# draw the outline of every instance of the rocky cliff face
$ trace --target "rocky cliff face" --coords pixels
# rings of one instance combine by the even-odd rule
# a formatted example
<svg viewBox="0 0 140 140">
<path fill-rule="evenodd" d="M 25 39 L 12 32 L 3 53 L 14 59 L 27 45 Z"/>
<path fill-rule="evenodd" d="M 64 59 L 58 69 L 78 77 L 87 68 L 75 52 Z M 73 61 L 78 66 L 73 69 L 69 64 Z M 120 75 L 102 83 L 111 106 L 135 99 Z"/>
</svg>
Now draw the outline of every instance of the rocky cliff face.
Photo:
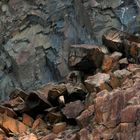
<svg viewBox="0 0 140 140">
<path fill-rule="evenodd" d="M 0 59 L 1 71 L 0 90 L 1 98 L 4 99 L 9 92 L 15 87 L 21 87 L 24 89 L 29 89 L 36 88 L 40 86 L 49 82 L 54 82 L 61 81 L 68 74 L 69 70 L 67 63 L 69 48 L 69 44 L 86 43 L 93 43 L 92 35 L 91 24 L 83 5 L 80 1 L 67 0 L 63 1 L 49 0 L 51 1 L 38 0 L 34 1 L 28 0 L 10 0 L 8 1 L 1 1 L 0 4 L 1 15 L 0 16 L 0 25 L 1 36 L 0 34 L 1 47 L 0 52 L 1 50 Z"/>
<path fill-rule="evenodd" d="M 139 1 L 134 2 L 130 1 L 120 1 L 116 0 L 112 2 L 104 0 L 103 1 L 87 0 L 60 0 L 62 1 L 50 0 L 47 1 L 43 0 L 9 0 L 7 1 L 0 1 L 0 53 L 0 91 L 1 99 L 8 98 L 7 94 L 12 91 L 14 87 L 21 87 L 26 90 L 38 88 L 40 86 L 49 82 L 55 82 L 62 81 L 69 71 L 68 64 L 68 58 L 69 48 L 70 44 L 102 44 L 101 38 L 103 33 L 108 29 L 112 27 L 120 29 L 125 30 L 129 29 L 129 32 L 136 32 L 138 28 L 137 21 L 135 26 L 130 26 L 135 22 L 133 21 L 139 20 L 138 13 L 139 12 L 138 7 Z"/>
<path fill-rule="evenodd" d="M 140 20 L 139 16 L 140 0 L 122 0 L 58 0 L 1 0 L 0 5 L 0 95 L 1 100 L 0 107 L 0 139 L 24 139 L 35 140 L 39 139 L 44 140 L 57 140 L 59 139 L 70 140 L 139 140 L 140 136 L 140 97 L 139 93 L 140 77 L 140 32 L 139 28 Z"/>
</svg>

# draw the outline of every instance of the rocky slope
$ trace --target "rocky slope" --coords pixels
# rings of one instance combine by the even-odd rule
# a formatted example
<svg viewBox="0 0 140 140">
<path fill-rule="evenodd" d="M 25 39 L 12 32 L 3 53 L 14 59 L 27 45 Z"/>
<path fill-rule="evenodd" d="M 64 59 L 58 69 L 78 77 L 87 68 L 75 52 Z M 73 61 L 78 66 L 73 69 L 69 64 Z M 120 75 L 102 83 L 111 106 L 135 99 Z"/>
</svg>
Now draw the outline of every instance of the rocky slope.
<svg viewBox="0 0 140 140">
<path fill-rule="evenodd" d="M 67 76 L 69 72 L 68 61 L 68 56 L 70 45 L 79 44 L 102 44 L 102 35 L 109 29 L 113 27 L 135 33 L 139 33 L 139 1 L 137 0 L 132 2 L 131 0 L 124 1 L 113 0 L 115 1 L 97 0 L 99 1 L 91 0 L 61 0 L 59 1 L 53 0 L 2 0 L 0 2 L 0 71 L 0 91 L 1 99 L 7 99 L 9 94 L 15 87 L 19 87 L 25 90 L 32 89 L 36 89 L 40 86 L 45 84 L 49 82 L 56 82 L 61 81 Z"/>
<path fill-rule="evenodd" d="M 140 41 L 139 37 L 113 28 L 107 31 L 102 38 L 104 43 L 107 47 L 105 52 L 100 46 L 84 44 L 70 45 L 68 60 L 69 67 L 74 70 L 69 73 L 64 82 L 58 83 L 50 83 L 41 87 L 37 90 L 33 90 L 29 92 L 20 89 L 16 89 L 10 94 L 9 99 L 2 102 L 0 108 L 0 135 L 1 139 L 24 140 L 78 140 L 139 140 L 140 136 L 140 96 L 139 92 L 140 86 L 140 67 L 139 63 Z"/>
<path fill-rule="evenodd" d="M 0 110 L 0 139 L 15 140 L 107 140 L 140 140 L 140 98 L 139 94 L 140 76 L 140 51 L 139 22 L 139 7 L 140 3 L 138 0 L 132 1 L 114 0 L 113 2 L 109 0 L 62 0 L 58 1 L 54 0 L 10 0 L 6 1 L 2 0 L 0 3 L 0 53 L 0 93 L 1 97 Z"/>
</svg>

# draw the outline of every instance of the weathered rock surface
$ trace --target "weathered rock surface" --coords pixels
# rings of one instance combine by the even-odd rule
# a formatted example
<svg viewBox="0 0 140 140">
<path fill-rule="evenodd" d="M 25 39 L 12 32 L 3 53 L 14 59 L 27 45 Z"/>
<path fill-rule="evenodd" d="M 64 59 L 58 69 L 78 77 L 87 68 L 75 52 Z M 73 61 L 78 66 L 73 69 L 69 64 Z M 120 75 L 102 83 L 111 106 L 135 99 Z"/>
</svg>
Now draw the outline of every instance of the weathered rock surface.
<svg viewBox="0 0 140 140">
<path fill-rule="evenodd" d="M 69 60 L 69 65 L 70 67 L 75 69 L 81 71 L 88 73 L 95 71 L 95 69 L 99 68 L 101 66 L 103 59 L 104 54 L 99 46 L 94 45 L 90 45 L 85 44 L 81 45 L 72 45 L 70 49 Z"/>
<path fill-rule="evenodd" d="M 8 1 L 2 1 L 0 4 L 0 8 L 1 12 L 0 17 L 0 31 L 3 33 L 0 36 L 1 43 L 0 44 L 1 48 L 0 63 L 0 69 L 1 81 L 0 87 L 1 89 L 0 94 L 2 94 L 1 98 L 4 99 L 6 94 L 10 93 L 15 87 L 20 87 L 23 89 L 34 89 L 40 86 L 49 82 L 55 82 L 63 80 L 64 77 L 66 77 L 69 71 L 67 58 L 70 44 L 83 43 L 89 43 L 93 40 L 91 37 L 92 35 L 89 17 L 87 16 L 86 9 L 83 13 L 84 8 L 81 1 L 59 1 L 54 0 L 48 1 L 37 1 L 39 0 L 31 1 L 25 1 L 12 0 Z M 81 15 L 81 10 L 84 15 L 86 16 Z M 86 17 L 86 19 L 83 18 Z"/>
<path fill-rule="evenodd" d="M 139 25 L 140 21 L 139 14 L 140 2 L 137 0 L 133 1 L 115 0 L 62 0 L 58 1 L 54 0 L 50 0 L 46 1 L 42 0 L 12 0 L 6 1 L 2 0 L 0 3 L 0 91 L 0 99 L 7 99 L 0 103 L 0 139 L 19 140 L 27 139 L 32 140 L 80 140 L 135 140 L 139 140 L 140 136 L 140 74 L 139 57 L 140 53 L 139 48 L 140 40 L 139 33 L 140 35 Z"/>
<path fill-rule="evenodd" d="M 71 44 L 98 44 L 102 45 L 102 36 L 106 31 L 112 27 L 123 30 L 127 30 L 128 28 L 131 33 L 139 34 L 139 21 L 140 23 L 138 12 L 139 4 L 138 0 L 133 1 L 127 0 L 129 1 L 119 0 L 109 1 L 105 0 L 101 1 L 97 0 L 70 0 L 60 1 L 52 0 L 46 1 L 40 0 L 42 1 L 34 0 L 36 1 L 26 0 L 11 0 L 7 1 L 1 1 L 0 4 L 0 49 L 0 90 L 1 99 L 9 98 L 8 94 L 16 87 L 20 87 L 25 90 L 38 88 L 40 86 L 53 81 L 54 82 L 60 81 L 66 77 L 69 72 L 68 63 L 68 58 L 67 58 Z M 117 33 L 114 28 L 111 34 L 111 40 L 116 40 L 116 36 L 122 32 Z M 130 54 L 136 59 L 135 54 Z M 128 41 L 128 47 L 130 44 Z M 94 65 L 96 62 L 94 60 Z"/>
<path fill-rule="evenodd" d="M 89 92 L 92 92 L 97 91 L 98 92 L 105 89 L 111 90 L 109 89 L 111 88 L 108 84 L 110 79 L 110 75 L 105 73 L 97 73 L 96 75 L 87 77 L 87 79 L 85 81 L 86 86 Z"/>
<path fill-rule="evenodd" d="M 66 105 L 63 109 L 62 111 L 65 116 L 69 119 L 73 119 L 77 117 L 84 109 L 84 106 L 82 102 L 80 101 L 74 101 L 76 102 L 71 102 L 68 104 L 66 104 Z"/>
</svg>

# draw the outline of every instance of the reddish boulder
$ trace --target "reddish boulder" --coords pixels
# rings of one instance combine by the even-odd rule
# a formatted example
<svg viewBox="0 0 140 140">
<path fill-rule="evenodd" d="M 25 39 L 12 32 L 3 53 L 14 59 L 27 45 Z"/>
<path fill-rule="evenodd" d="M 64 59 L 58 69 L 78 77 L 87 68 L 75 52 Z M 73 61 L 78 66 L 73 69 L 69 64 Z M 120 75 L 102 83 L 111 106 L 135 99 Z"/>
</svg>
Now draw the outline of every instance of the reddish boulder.
<svg viewBox="0 0 140 140">
<path fill-rule="evenodd" d="M 79 126 L 84 127 L 88 126 L 90 123 L 90 119 L 91 121 L 94 116 L 94 114 L 95 108 L 94 110 L 94 105 L 92 105 L 90 106 L 85 110 L 81 113 L 81 115 L 76 118 L 77 122 Z"/>
<path fill-rule="evenodd" d="M 38 118 L 33 122 L 32 129 L 34 130 L 38 129 L 43 130 L 47 130 L 47 126 L 48 127 L 46 123 L 40 118 Z"/>
<path fill-rule="evenodd" d="M 32 126 L 34 121 L 33 118 L 28 115 L 24 113 L 23 115 L 22 122 L 26 125 L 30 127 Z"/>
<path fill-rule="evenodd" d="M 140 118 L 138 116 L 140 113 L 140 105 L 131 105 L 125 108 L 121 111 L 121 122 L 124 123 L 137 123 L 135 122 L 140 121 Z"/>
<path fill-rule="evenodd" d="M 12 132 L 16 134 L 22 133 L 26 131 L 27 131 L 28 127 L 21 122 L 17 120 L 7 116 L 8 115 L 3 114 L 5 115 L 0 114 L 0 125 L 4 128 L 11 131 Z"/>
<path fill-rule="evenodd" d="M 105 92 L 107 93 L 103 94 L 98 93 L 97 98 L 95 100 L 95 119 L 96 123 L 101 124 L 102 124 L 107 127 L 109 128 L 114 127 L 118 124 L 120 123 L 120 113 L 121 111 L 124 107 L 124 97 L 122 92 L 118 90 L 114 91 L 110 92 L 112 93 Z"/>
<path fill-rule="evenodd" d="M 120 67 L 118 62 L 121 57 L 122 57 L 122 53 L 118 52 L 115 52 L 110 55 L 106 55 L 104 58 L 102 66 L 102 70 L 105 72 L 113 71 L 119 69 L 119 67 Z"/>
<path fill-rule="evenodd" d="M 84 110 L 84 106 L 82 102 L 78 100 L 78 101 L 71 102 L 67 104 L 66 105 L 62 110 L 63 114 L 69 119 L 73 119 L 71 118 L 76 119 L 77 116 Z"/>
</svg>

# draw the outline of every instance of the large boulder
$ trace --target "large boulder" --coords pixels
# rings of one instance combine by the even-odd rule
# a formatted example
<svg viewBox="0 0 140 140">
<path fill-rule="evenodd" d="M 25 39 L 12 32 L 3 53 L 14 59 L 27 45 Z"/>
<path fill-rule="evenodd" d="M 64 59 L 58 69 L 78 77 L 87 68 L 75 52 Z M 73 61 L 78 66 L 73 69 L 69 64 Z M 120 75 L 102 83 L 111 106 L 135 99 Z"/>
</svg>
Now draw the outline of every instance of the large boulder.
<svg viewBox="0 0 140 140">
<path fill-rule="evenodd" d="M 103 53 L 101 48 L 99 46 L 95 45 L 81 44 L 83 45 L 72 45 L 70 49 L 69 58 L 69 65 L 70 67 L 75 69 L 78 70 L 83 71 L 87 73 L 89 73 L 95 71 L 95 69 L 100 68 L 101 65 L 103 60 L 104 53 Z"/>
</svg>

